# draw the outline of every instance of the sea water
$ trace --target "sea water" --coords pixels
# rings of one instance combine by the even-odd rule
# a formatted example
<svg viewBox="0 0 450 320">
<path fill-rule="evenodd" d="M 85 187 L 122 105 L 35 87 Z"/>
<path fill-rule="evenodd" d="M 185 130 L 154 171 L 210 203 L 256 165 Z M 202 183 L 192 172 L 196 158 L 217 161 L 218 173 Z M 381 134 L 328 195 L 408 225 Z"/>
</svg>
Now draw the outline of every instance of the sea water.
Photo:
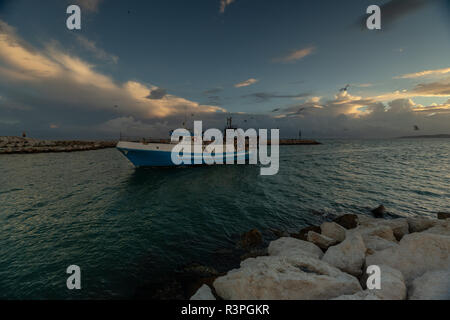
<svg viewBox="0 0 450 320">
<path fill-rule="evenodd" d="M 450 211 L 450 139 L 394 140 L 324 140 L 321 146 L 280 146 L 280 172 L 274 176 L 260 176 L 258 166 L 224 166 L 166 169 L 136 169 L 115 149 L 73 153 L 18 155 L 0 155 L 0 298 L 15 299 L 132 298 L 138 286 L 170 272 L 180 265 L 194 261 L 207 263 L 218 249 L 232 247 L 240 233 L 256 228 L 262 231 L 274 228 L 297 233 L 301 227 L 320 222 L 320 214 L 368 213 L 370 209 L 382 203 L 391 213 L 403 216 L 435 216 L 438 211 Z M 75 292 L 66 288 L 66 268 L 71 265 L 81 266 L 82 289 Z"/>
</svg>

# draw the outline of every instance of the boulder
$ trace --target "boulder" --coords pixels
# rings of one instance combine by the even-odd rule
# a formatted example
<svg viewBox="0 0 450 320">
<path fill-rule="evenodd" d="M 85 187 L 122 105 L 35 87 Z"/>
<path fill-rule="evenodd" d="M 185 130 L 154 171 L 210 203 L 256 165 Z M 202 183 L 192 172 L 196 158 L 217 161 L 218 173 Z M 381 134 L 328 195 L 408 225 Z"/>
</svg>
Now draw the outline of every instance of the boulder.
<svg viewBox="0 0 450 320">
<path fill-rule="evenodd" d="M 411 217 L 407 219 L 409 227 L 409 231 L 410 233 L 421 232 L 426 230 L 436 225 L 436 224 L 438 220 L 428 218 L 424 217 Z"/>
<path fill-rule="evenodd" d="M 394 237 L 399 241 L 404 235 L 409 233 L 409 226 L 407 218 L 385 219 L 377 219 L 364 215 L 358 215 L 358 226 L 362 228 L 382 226 L 386 226 L 392 229 Z"/>
<path fill-rule="evenodd" d="M 177 273 L 180 274 L 191 277 L 200 278 L 204 278 L 217 276 L 220 274 L 217 270 L 212 267 L 203 265 L 195 262 L 188 264 L 181 267 L 177 269 Z"/>
<path fill-rule="evenodd" d="M 321 231 L 320 227 L 316 226 L 310 226 L 300 230 L 300 232 L 296 234 L 291 234 L 291 237 L 301 240 L 307 241 L 307 235 L 309 231 L 313 231 L 317 233 L 321 233 Z"/>
<path fill-rule="evenodd" d="M 371 211 L 375 218 L 383 218 L 386 212 L 386 208 L 382 205 L 380 205 L 380 206 L 376 208 L 371 210 Z"/>
<path fill-rule="evenodd" d="M 216 299 L 212 293 L 211 289 L 205 284 L 189 299 L 192 300 L 216 300 Z"/>
<path fill-rule="evenodd" d="M 277 229 L 271 228 L 268 230 L 274 235 L 275 235 L 276 238 L 289 237 L 289 233 L 288 233 L 285 231 Z"/>
<path fill-rule="evenodd" d="M 405 300 L 407 295 L 407 290 L 402 273 L 400 271 L 390 267 L 386 265 L 377 265 L 380 267 L 381 275 L 381 289 L 376 289 L 368 290 L 382 300 Z M 367 277 L 363 278 L 366 279 Z"/>
<path fill-rule="evenodd" d="M 340 225 L 334 222 L 324 222 L 321 226 L 321 234 L 337 241 L 337 242 L 341 242 L 345 240 L 346 234 L 346 229 Z"/>
<path fill-rule="evenodd" d="M 215 292 L 222 298 L 228 300 L 318 300 L 329 299 L 343 295 L 350 295 L 362 290 L 358 280 L 354 277 L 342 272 L 320 260 L 305 256 L 290 257 L 270 256 L 249 259 L 241 263 L 241 268 L 230 271 L 227 275 L 217 278 L 214 284 Z"/>
<path fill-rule="evenodd" d="M 315 244 L 319 247 L 324 250 L 326 250 L 331 246 L 336 245 L 337 241 L 333 239 L 315 232 L 313 231 L 309 231 L 311 232 L 308 232 L 307 240 Z"/>
<path fill-rule="evenodd" d="M 386 265 L 398 270 L 402 273 L 407 284 L 414 279 L 428 271 L 437 270 L 447 268 L 450 264 L 450 237 L 429 233 L 415 233 L 406 235 L 397 246 L 380 251 L 366 257 L 366 265 Z"/>
<path fill-rule="evenodd" d="M 364 290 L 366 291 L 361 291 L 352 295 L 343 295 L 336 298 L 330 299 L 333 300 L 381 300 L 378 296 L 368 290 Z"/>
<path fill-rule="evenodd" d="M 410 286 L 409 295 L 409 300 L 450 300 L 450 268 L 445 270 L 433 271 L 427 272 L 423 275 L 415 279 Z"/>
<path fill-rule="evenodd" d="M 405 218 L 397 218 L 399 219 L 386 220 L 382 221 L 381 225 L 389 226 L 392 230 L 395 238 L 399 241 L 403 238 L 403 236 L 409 233 L 409 227 L 408 220 Z"/>
<path fill-rule="evenodd" d="M 368 215 L 358 214 L 357 215 L 357 222 L 358 226 L 370 226 L 374 224 L 375 223 L 377 223 L 381 220 L 377 219 L 376 219 Z"/>
<path fill-rule="evenodd" d="M 338 245 L 329 248 L 326 252 L 322 259 L 322 261 L 326 262 L 333 266 L 338 268 L 343 271 L 356 276 L 360 276 L 362 273 L 362 267 L 365 261 L 366 249 L 365 245 L 362 238 L 360 234 L 355 234 L 346 238 L 346 240 Z"/>
<path fill-rule="evenodd" d="M 439 212 L 437 215 L 439 217 L 437 218 L 443 220 L 447 219 L 450 219 L 450 213 Z"/>
<path fill-rule="evenodd" d="M 332 221 L 340 225 L 346 229 L 353 229 L 357 227 L 358 225 L 358 219 L 357 215 L 353 214 L 347 214 L 340 216 Z"/>
<path fill-rule="evenodd" d="M 392 230 L 389 226 L 380 224 L 376 224 L 378 225 L 359 226 L 356 228 L 351 230 L 347 230 L 347 236 L 359 233 L 365 240 L 367 236 L 368 237 L 373 236 L 377 236 L 383 239 L 390 241 L 396 242 L 396 239 Z"/>
<path fill-rule="evenodd" d="M 450 220 L 446 220 L 442 221 L 441 220 L 434 226 L 424 231 L 424 233 L 430 233 L 443 235 L 450 236 Z"/>
<path fill-rule="evenodd" d="M 363 238 L 366 248 L 370 250 L 370 252 L 374 253 L 376 251 L 380 251 L 389 248 L 393 247 L 398 246 L 398 244 L 392 241 L 381 238 L 377 236 L 373 236 L 369 235 L 370 236 L 366 236 Z"/>
<path fill-rule="evenodd" d="M 253 248 L 251 249 L 240 256 L 240 260 L 242 261 L 247 259 L 250 258 L 254 258 L 260 256 L 267 256 L 268 254 L 268 248 Z"/>
<path fill-rule="evenodd" d="M 253 229 L 241 235 L 240 243 L 243 248 L 250 248 L 255 247 L 262 244 L 262 235 L 260 231 L 256 229 Z"/>
<path fill-rule="evenodd" d="M 287 257 L 299 255 L 306 255 L 314 258 L 319 259 L 323 256 L 323 252 L 319 247 L 314 244 L 310 242 L 304 241 L 289 237 L 285 237 L 271 242 L 268 249 L 269 256 L 287 256 Z"/>
</svg>

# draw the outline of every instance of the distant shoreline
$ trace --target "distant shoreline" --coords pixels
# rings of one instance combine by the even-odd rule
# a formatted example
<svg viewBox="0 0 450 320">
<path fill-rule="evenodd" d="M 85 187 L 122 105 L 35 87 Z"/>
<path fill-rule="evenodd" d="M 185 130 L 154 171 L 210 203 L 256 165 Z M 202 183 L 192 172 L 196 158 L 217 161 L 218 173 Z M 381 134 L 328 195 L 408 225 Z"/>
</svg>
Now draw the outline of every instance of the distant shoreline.
<svg viewBox="0 0 450 320">
<path fill-rule="evenodd" d="M 411 136 L 407 136 L 397 137 L 397 139 L 421 139 L 438 138 L 450 138 L 450 134 L 440 134 L 436 135 L 425 135 Z"/>
</svg>

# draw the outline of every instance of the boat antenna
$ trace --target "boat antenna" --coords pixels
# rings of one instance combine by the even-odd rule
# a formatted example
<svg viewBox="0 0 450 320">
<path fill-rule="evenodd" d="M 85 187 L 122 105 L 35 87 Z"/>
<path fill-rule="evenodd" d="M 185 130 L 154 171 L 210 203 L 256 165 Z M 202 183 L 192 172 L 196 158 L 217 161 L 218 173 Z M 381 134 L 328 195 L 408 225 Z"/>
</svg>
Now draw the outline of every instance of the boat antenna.
<svg viewBox="0 0 450 320">
<path fill-rule="evenodd" d="M 185 105 L 184 110 L 185 112 L 184 117 L 183 128 L 186 129 L 187 115 L 187 108 Z"/>
</svg>

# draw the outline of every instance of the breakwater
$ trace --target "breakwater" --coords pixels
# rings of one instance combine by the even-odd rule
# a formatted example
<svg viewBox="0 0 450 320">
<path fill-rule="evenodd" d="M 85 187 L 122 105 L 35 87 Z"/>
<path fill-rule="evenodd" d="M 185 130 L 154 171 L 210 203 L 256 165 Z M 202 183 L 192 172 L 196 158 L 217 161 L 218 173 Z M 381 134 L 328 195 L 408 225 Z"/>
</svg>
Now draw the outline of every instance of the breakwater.
<svg viewBox="0 0 450 320">
<path fill-rule="evenodd" d="M 0 154 L 21 154 L 44 153 L 69 152 L 96 150 L 115 147 L 117 142 L 111 141 L 62 141 L 42 140 L 30 138 L 12 137 L 0 137 Z"/>
<path fill-rule="evenodd" d="M 312 226 L 302 229 L 298 234 L 284 235 L 270 243 L 267 249 L 246 258 L 241 262 L 239 267 L 218 276 L 205 278 L 203 284 L 199 281 L 197 285 L 201 288 L 192 296 L 191 300 L 213 300 L 217 299 L 234 300 L 402 300 L 448 300 L 450 296 L 450 258 L 449 254 L 450 242 L 450 213 L 438 213 L 437 219 L 418 217 L 383 219 L 384 206 L 371 211 L 376 218 L 362 214 L 345 214 L 324 222 L 318 226 Z M 262 234 L 257 230 L 252 230 L 242 236 L 241 242 L 247 246 L 258 246 L 262 241 Z M 379 284 L 375 289 L 368 277 L 374 271 L 379 274 Z"/>
</svg>

